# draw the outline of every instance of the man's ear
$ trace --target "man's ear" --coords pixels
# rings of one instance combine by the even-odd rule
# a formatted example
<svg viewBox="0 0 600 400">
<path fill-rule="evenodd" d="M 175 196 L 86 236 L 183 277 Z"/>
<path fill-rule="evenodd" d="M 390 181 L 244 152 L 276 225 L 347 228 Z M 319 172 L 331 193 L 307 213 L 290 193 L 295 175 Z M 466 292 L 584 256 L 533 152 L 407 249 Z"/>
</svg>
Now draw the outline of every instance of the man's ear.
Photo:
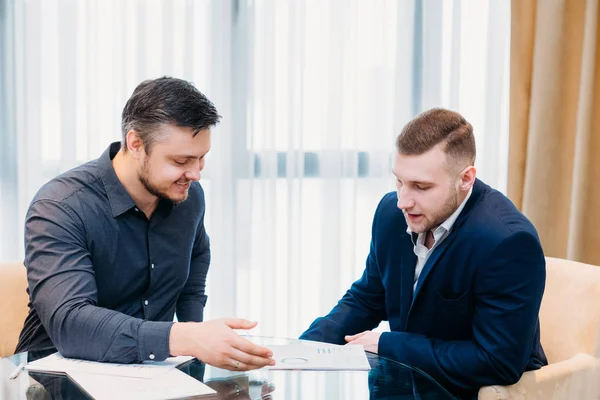
<svg viewBox="0 0 600 400">
<path fill-rule="evenodd" d="M 126 141 L 127 151 L 136 159 L 140 158 L 144 152 L 144 147 L 143 142 L 140 137 L 138 133 L 133 129 L 128 131 L 126 137 Z"/>
<path fill-rule="evenodd" d="M 459 189 L 466 192 L 471 189 L 475 182 L 476 176 L 476 168 L 473 166 L 469 166 L 461 171 L 460 176 Z"/>
</svg>

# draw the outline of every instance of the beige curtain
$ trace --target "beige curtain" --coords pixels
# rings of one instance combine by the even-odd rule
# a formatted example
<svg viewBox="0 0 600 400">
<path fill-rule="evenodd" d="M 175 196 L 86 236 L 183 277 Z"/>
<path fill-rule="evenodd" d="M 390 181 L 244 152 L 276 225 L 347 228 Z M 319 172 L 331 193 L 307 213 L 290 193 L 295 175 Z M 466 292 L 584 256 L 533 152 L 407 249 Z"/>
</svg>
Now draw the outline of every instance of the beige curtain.
<svg viewBox="0 0 600 400">
<path fill-rule="evenodd" d="M 509 158 L 508 196 L 535 225 L 540 235 L 546 255 L 600 265 L 600 36 L 598 0 L 512 0 L 511 51 L 510 139 Z"/>
</svg>

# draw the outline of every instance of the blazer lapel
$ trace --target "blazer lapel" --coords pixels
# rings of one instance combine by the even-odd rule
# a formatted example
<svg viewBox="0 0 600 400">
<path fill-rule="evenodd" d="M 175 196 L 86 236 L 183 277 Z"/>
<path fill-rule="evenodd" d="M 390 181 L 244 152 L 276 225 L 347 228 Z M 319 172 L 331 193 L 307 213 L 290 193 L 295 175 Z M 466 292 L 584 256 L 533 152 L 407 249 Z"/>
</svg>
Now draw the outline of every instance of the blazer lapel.
<svg viewBox="0 0 600 400">
<path fill-rule="evenodd" d="M 456 236 L 456 230 L 453 228 L 449 235 L 441 242 L 439 246 L 435 248 L 431 255 L 430 255 L 421 272 L 414 292 L 413 301 L 418 295 L 423 284 L 427 277 L 440 260 L 441 257 L 449 246 Z"/>
<path fill-rule="evenodd" d="M 401 237 L 402 247 L 400 265 L 400 299 L 401 305 L 400 310 L 401 326 L 406 326 L 406 322 L 413 299 L 413 290 L 415 269 L 417 261 L 417 257 L 414 253 L 414 247 L 409 234 L 405 233 Z"/>
</svg>

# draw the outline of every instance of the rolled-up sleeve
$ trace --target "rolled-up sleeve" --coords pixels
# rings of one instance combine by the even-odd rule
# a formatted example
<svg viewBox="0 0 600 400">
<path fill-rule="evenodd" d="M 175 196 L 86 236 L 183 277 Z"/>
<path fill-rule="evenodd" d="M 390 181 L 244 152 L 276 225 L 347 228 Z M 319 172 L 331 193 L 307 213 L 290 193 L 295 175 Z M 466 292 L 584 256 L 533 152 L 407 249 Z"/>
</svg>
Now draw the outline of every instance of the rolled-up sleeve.
<svg viewBox="0 0 600 400">
<path fill-rule="evenodd" d="M 94 269 L 86 241 L 85 225 L 76 213 L 65 204 L 51 200 L 39 200 L 31 205 L 25 222 L 25 264 L 27 268 L 28 283 L 32 303 L 53 343 L 61 354 L 67 357 L 109 362 L 132 363 L 148 360 L 163 360 L 169 356 L 169 335 L 173 322 L 145 321 L 122 313 L 97 306 L 98 300 Z"/>
</svg>

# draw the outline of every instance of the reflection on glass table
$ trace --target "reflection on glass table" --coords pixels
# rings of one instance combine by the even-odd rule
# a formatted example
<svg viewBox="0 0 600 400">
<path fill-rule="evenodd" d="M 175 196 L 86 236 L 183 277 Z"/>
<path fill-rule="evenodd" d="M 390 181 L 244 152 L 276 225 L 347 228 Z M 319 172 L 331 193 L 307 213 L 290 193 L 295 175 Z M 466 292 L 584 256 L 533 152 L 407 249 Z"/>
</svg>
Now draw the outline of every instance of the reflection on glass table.
<svg viewBox="0 0 600 400">
<path fill-rule="evenodd" d="M 421 371 L 374 354 L 366 353 L 371 367 L 371 371 L 338 371 L 258 370 L 247 372 L 232 372 L 213 367 L 196 360 L 189 362 L 178 367 L 183 372 L 205 383 L 216 391 L 218 395 L 201 397 L 202 399 L 221 400 L 229 399 L 233 400 L 278 399 L 293 400 L 308 399 L 312 400 L 359 399 L 379 400 L 414 399 L 451 399 L 455 398 L 433 379 Z M 83 389 L 65 375 L 23 371 L 16 380 L 9 380 L 8 376 L 20 363 L 33 361 L 53 353 L 56 349 L 47 349 L 40 351 L 33 351 L 22 353 L 0 360 L 0 398 L 8 400 L 15 399 L 90 399 Z M 264 337 L 247 337 L 253 341 L 264 346 L 298 343 L 297 339 L 287 339 Z M 315 342 L 303 342 L 311 346 Z M 116 392 L 114 399 L 120 398 Z"/>
</svg>

